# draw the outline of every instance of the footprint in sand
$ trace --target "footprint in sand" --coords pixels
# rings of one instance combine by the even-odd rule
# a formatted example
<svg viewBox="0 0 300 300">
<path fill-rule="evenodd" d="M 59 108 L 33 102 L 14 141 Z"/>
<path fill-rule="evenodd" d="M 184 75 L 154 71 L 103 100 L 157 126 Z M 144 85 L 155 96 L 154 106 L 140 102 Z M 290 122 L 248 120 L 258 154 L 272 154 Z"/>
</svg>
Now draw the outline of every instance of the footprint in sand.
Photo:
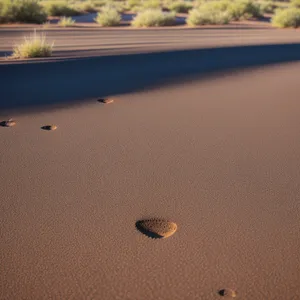
<svg viewBox="0 0 300 300">
<path fill-rule="evenodd" d="M 12 119 L 11 119 L 4 121 L 0 122 L 0 126 L 5 127 L 12 127 L 16 125 L 16 122 Z"/>
<path fill-rule="evenodd" d="M 52 131 L 57 129 L 57 126 L 55 125 L 45 125 L 41 127 L 41 129 L 49 131 Z"/>
<path fill-rule="evenodd" d="M 98 102 L 106 104 L 110 104 L 114 102 L 114 100 L 110 98 L 100 98 L 102 99 L 98 99 Z"/>
<path fill-rule="evenodd" d="M 218 290 L 220 291 L 218 292 L 220 296 L 221 296 L 229 298 L 235 298 L 236 296 L 236 292 L 233 290 L 229 288 L 225 288 L 225 289 Z"/>
<path fill-rule="evenodd" d="M 141 232 L 149 237 L 154 238 L 165 238 L 169 237 L 175 233 L 177 229 L 177 227 L 176 223 L 162 219 L 152 218 L 154 219 L 149 219 L 137 221 L 136 224 L 136 228 Z"/>
</svg>

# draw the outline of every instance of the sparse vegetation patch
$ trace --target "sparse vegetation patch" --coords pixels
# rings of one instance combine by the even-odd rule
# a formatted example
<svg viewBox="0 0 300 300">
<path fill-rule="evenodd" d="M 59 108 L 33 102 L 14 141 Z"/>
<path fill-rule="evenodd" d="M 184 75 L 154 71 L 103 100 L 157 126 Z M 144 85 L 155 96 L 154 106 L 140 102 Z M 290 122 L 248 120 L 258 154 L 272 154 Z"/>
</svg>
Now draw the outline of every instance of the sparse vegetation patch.
<svg viewBox="0 0 300 300">
<path fill-rule="evenodd" d="M 15 0 L 13 1 L 9 0 L 0 0 L 0 23 L 8 23 L 12 22 L 25 23 L 33 23 L 40 24 L 44 23 L 47 19 L 47 15 L 43 8 L 37 0 Z"/>
<path fill-rule="evenodd" d="M 137 15 L 131 23 L 133 27 L 151 27 L 166 26 L 170 26 L 175 24 L 175 14 L 173 13 L 166 13 L 160 10 L 154 9 L 150 9 L 138 13 Z"/>
<path fill-rule="evenodd" d="M 13 53 L 12 58 L 18 58 L 16 59 L 25 58 L 48 57 L 52 55 L 52 51 L 54 44 L 54 43 L 50 44 L 52 43 L 47 42 L 46 37 L 44 34 L 37 34 L 36 31 L 31 35 L 29 36 L 24 38 L 24 39 L 25 40 L 20 43 L 15 45 L 13 49 Z"/>
<path fill-rule="evenodd" d="M 59 26 L 64 27 L 70 27 L 74 25 L 75 24 L 75 20 L 74 20 L 70 17 L 62 17 L 58 23 Z"/>
<path fill-rule="evenodd" d="M 116 26 L 120 24 L 121 20 L 121 16 L 117 9 L 113 7 L 107 6 L 105 7 L 103 7 L 95 19 L 95 22 L 104 27 Z"/>
<path fill-rule="evenodd" d="M 271 21 L 274 27 L 283 28 L 293 27 L 294 28 L 300 27 L 300 9 L 291 7 L 291 8 L 277 10 Z"/>
</svg>

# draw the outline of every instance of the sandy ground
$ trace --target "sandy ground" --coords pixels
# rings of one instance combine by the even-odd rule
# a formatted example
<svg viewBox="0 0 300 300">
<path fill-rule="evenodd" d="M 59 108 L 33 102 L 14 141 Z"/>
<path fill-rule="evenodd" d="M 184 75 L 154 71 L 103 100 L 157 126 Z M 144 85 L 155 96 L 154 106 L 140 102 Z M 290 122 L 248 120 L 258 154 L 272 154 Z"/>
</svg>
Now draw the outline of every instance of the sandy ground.
<svg viewBox="0 0 300 300">
<path fill-rule="evenodd" d="M 181 27 L 145 29 L 135 29 L 126 27 L 116 28 L 100 28 L 96 26 L 86 26 L 74 28 L 62 28 L 54 27 L 44 28 L 41 26 L 36 27 L 38 33 L 44 33 L 50 43 L 54 42 L 54 46 L 53 59 L 64 58 L 85 57 L 118 54 L 167 51 L 179 49 L 190 49 L 215 47 L 245 45 L 300 43 L 300 31 L 295 29 L 279 30 L 254 22 L 249 22 L 245 24 L 232 24 L 227 26 L 203 27 L 193 28 Z M 5 57 L 10 56 L 12 52 L 13 46 L 23 40 L 24 36 L 32 34 L 35 27 L 11 26 L 0 26 L 0 63 L 6 63 Z"/>
<path fill-rule="evenodd" d="M 300 228 L 299 217 L 300 201 L 299 77 L 300 63 L 294 62 L 231 72 L 227 71 L 213 77 L 183 81 L 153 89 L 118 95 L 113 104 L 105 105 L 93 100 L 85 101 L 82 105 L 34 112 L 8 114 L 0 113 L 1 120 L 12 116 L 18 122 L 14 128 L 0 128 L 1 146 L 0 176 L 1 214 L 1 244 L 0 299 L 189 299 L 219 299 L 218 289 L 231 288 L 237 292 L 238 299 L 300 299 Z M 153 240 L 135 230 L 135 220 L 158 216 L 177 222 L 178 230 L 170 239 Z M 56 124 L 59 128 L 51 133 L 39 128 L 47 124 Z"/>
<path fill-rule="evenodd" d="M 0 26 L 1 79 L 0 121 L 14 118 L 18 124 L 12 128 L 0 127 L 0 212 L 0 299 L 125 299 L 174 300 L 219 299 L 218 290 L 225 288 L 235 289 L 238 299 L 300 300 L 300 202 L 299 75 L 300 45 L 299 30 L 254 29 L 250 24 L 219 28 L 184 28 L 135 30 L 123 28 L 114 29 L 80 28 L 63 30 L 55 28 L 45 29 L 49 39 L 55 40 L 54 62 L 28 63 L 5 61 L 4 56 L 11 51 L 14 41 L 31 32 L 32 28 Z M 136 230 L 135 221 L 150 217 L 162 217 L 178 223 L 178 231 L 167 240 L 151 240 Z M 97 102 L 98 97 L 115 97 L 115 103 L 106 105 Z M 41 131 L 41 125 L 57 124 L 57 131 Z"/>
</svg>

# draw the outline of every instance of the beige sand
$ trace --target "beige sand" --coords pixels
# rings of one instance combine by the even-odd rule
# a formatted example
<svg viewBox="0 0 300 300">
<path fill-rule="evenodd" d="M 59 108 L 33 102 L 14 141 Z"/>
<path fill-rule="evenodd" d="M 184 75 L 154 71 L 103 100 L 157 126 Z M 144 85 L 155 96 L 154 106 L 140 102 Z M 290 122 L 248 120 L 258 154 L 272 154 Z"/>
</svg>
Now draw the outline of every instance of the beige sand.
<svg viewBox="0 0 300 300">
<path fill-rule="evenodd" d="M 299 250 L 300 246 L 299 197 L 300 193 L 299 82 L 300 63 L 265 68 L 133 94 L 119 95 L 112 105 L 103 105 L 96 101 L 82 106 L 22 115 L 2 115 L 1 120 L 12 118 L 18 123 L 14 128 L 0 127 L 1 147 L 1 202 L 1 294 L 0 299 L 181 299 L 220 299 L 219 291 L 226 288 L 234 290 L 238 299 L 300 299 L 300 271 Z M 154 240 L 139 233 L 134 226 L 137 220 L 153 217 L 170 219 L 177 223 L 179 229 L 171 238 Z M 58 130 L 48 133 L 39 128 L 46 124 L 57 124 Z"/>
</svg>

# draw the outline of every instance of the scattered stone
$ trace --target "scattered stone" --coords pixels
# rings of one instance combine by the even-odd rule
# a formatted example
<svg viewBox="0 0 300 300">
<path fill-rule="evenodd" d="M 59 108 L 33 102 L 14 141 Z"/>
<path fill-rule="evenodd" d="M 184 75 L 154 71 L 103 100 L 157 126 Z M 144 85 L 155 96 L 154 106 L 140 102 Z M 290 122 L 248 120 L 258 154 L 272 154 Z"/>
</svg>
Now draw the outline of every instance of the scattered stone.
<svg viewBox="0 0 300 300">
<path fill-rule="evenodd" d="M 100 99 L 97 101 L 105 104 L 109 104 L 114 102 L 114 100 L 110 98 L 102 98 L 104 99 Z"/>
<path fill-rule="evenodd" d="M 235 298 L 236 296 L 236 292 L 233 290 L 228 288 L 224 288 L 226 289 L 223 289 L 218 292 L 220 296 Z"/>
<path fill-rule="evenodd" d="M 46 126 L 42 126 L 41 129 L 51 131 L 52 130 L 56 130 L 57 128 L 57 126 L 55 125 L 44 125 Z"/>
<path fill-rule="evenodd" d="M 3 127 L 12 127 L 16 125 L 16 122 L 14 120 L 10 119 L 5 121 L 0 122 L 0 125 Z"/>
<path fill-rule="evenodd" d="M 141 232 L 149 237 L 154 238 L 165 238 L 169 237 L 175 233 L 177 229 L 177 227 L 176 223 L 172 222 L 162 219 L 152 218 L 154 219 L 141 220 L 136 222 L 136 228 Z"/>
</svg>

